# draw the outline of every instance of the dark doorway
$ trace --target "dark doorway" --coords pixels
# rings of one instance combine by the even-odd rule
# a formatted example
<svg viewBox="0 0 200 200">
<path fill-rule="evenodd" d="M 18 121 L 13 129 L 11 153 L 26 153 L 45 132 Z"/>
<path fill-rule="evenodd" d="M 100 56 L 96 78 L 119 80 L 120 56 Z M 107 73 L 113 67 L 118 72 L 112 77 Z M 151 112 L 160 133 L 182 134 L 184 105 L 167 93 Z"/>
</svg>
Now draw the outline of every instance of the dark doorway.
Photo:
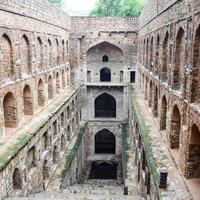
<svg viewBox="0 0 200 200">
<path fill-rule="evenodd" d="M 92 179 L 113 179 L 117 180 L 117 164 L 112 162 L 111 163 L 101 162 L 103 163 L 93 162 L 91 167 L 90 176 L 89 178 Z"/>
<path fill-rule="evenodd" d="M 131 71 L 130 74 L 130 81 L 131 83 L 135 83 L 135 74 L 136 76 L 135 71 Z"/>
<path fill-rule="evenodd" d="M 104 129 L 102 130 L 95 135 L 95 153 L 98 154 L 115 154 L 115 143 L 116 143 L 115 139 L 115 135 L 113 133 L 106 129 Z"/>
<path fill-rule="evenodd" d="M 115 118 L 116 116 L 116 102 L 115 98 L 110 95 L 106 93 L 101 94 L 103 95 L 98 96 L 95 100 L 95 117 L 104 117 Z"/>
<path fill-rule="evenodd" d="M 103 82 L 110 82 L 111 80 L 111 70 L 108 68 L 102 68 L 100 71 L 100 81 Z"/>
<path fill-rule="evenodd" d="M 109 57 L 106 55 L 105 54 L 102 58 L 102 62 L 109 62 Z"/>
</svg>

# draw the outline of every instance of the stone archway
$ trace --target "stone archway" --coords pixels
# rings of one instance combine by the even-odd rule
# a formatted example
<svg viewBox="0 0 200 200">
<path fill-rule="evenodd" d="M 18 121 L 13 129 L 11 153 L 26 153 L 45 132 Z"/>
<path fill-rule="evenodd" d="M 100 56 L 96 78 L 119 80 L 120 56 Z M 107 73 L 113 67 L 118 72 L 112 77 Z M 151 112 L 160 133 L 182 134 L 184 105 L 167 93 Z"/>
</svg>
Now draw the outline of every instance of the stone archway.
<svg viewBox="0 0 200 200">
<path fill-rule="evenodd" d="M 53 99 L 53 80 L 51 76 L 49 76 L 48 81 L 48 97 L 49 99 Z"/>
<path fill-rule="evenodd" d="M 152 98 L 153 94 L 152 96 L 153 90 L 153 86 L 152 81 L 150 81 L 149 86 L 149 97 L 148 101 L 149 107 L 152 107 Z"/>
<path fill-rule="evenodd" d="M 174 89 L 175 89 L 179 90 L 181 85 L 182 80 L 184 75 L 184 70 L 183 72 L 184 66 L 184 48 L 184 30 L 181 28 L 180 28 L 177 35 L 176 40 L 176 44 L 175 59 L 175 63 L 174 76 L 173 85 Z"/>
<path fill-rule="evenodd" d="M 13 173 L 13 189 L 16 190 L 21 190 L 22 188 L 22 179 L 20 171 L 18 168 L 15 168 L 14 172 Z"/>
<path fill-rule="evenodd" d="M 153 113 L 154 117 L 158 117 L 158 89 L 156 85 L 154 92 L 153 105 Z"/>
<path fill-rule="evenodd" d="M 60 76 L 58 72 L 56 74 L 56 93 L 58 94 L 60 91 Z"/>
<path fill-rule="evenodd" d="M 160 130 L 166 130 L 167 120 L 167 100 L 165 95 L 164 95 L 161 102 L 161 106 L 160 121 Z"/>
<path fill-rule="evenodd" d="M 161 76 L 162 80 L 166 81 L 167 80 L 167 76 L 168 60 L 168 48 L 169 38 L 169 34 L 170 33 L 166 32 L 163 44 L 163 54 L 162 65 Z"/>
<path fill-rule="evenodd" d="M 44 106 L 45 104 L 44 88 L 44 84 L 42 80 L 43 79 L 40 79 L 38 85 L 38 106 Z"/>
<path fill-rule="evenodd" d="M 18 122 L 17 109 L 15 100 L 13 94 L 10 92 L 6 94 L 3 100 L 3 105 L 4 117 L 4 121 L 5 127 L 14 128 L 16 128 L 18 126 Z"/>
<path fill-rule="evenodd" d="M 179 145 L 181 126 L 181 115 L 179 109 L 177 105 L 174 105 L 172 112 L 171 118 L 170 135 L 170 139 L 169 137 L 170 143 L 170 147 L 173 149 L 179 149 Z"/>
<path fill-rule="evenodd" d="M 57 164 L 59 160 L 59 150 L 57 146 L 55 146 L 53 150 L 53 164 Z"/>
<path fill-rule="evenodd" d="M 26 85 L 24 88 L 23 93 L 24 109 L 24 114 L 27 115 L 33 115 L 33 102 L 31 90 L 29 85 Z"/>
<path fill-rule="evenodd" d="M 116 116 L 116 101 L 114 97 L 106 93 L 104 93 L 102 94 L 96 98 L 94 104 L 95 102 L 95 117 L 100 117 L 115 118 Z"/>
<path fill-rule="evenodd" d="M 200 169 L 199 165 L 200 157 L 200 132 L 199 127 L 195 124 L 193 124 L 191 128 L 191 131 L 187 149 L 186 164 L 185 170 L 185 174 L 186 178 L 200 178 L 199 169 Z"/>
<path fill-rule="evenodd" d="M 115 154 L 116 152 L 116 139 L 114 134 L 110 131 L 106 129 L 104 129 L 100 131 L 95 135 L 95 153 L 98 154 Z"/>
<path fill-rule="evenodd" d="M 45 160 L 43 166 L 43 180 L 48 180 L 50 176 L 49 173 L 49 167 L 48 162 L 49 161 Z"/>
<path fill-rule="evenodd" d="M 111 70 L 109 68 L 105 67 L 106 68 L 102 68 L 100 71 L 100 81 L 103 82 L 110 82 L 111 80 Z"/>
</svg>

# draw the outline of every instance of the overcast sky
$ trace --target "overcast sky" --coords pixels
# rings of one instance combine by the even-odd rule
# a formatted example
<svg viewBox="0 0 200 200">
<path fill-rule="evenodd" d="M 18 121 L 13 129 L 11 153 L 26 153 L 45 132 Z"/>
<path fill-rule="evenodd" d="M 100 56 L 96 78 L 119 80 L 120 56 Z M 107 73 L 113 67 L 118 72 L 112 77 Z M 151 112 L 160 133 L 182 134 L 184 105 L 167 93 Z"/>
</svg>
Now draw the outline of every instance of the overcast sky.
<svg viewBox="0 0 200 200">
<path fill-rule="evenodd" d="M 64 0 L 65 2 L 65 4 L 66 10 L 74 12 L 81 11 L 88 11 L 92 9 L 96 1 L 97 0 Z"/>
</svg>

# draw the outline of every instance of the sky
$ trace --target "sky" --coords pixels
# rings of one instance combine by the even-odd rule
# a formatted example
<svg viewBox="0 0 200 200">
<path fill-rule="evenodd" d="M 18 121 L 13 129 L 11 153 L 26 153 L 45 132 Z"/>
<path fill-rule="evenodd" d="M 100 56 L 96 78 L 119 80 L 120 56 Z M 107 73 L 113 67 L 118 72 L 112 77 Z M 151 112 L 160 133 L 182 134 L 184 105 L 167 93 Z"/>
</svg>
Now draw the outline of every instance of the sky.
<svg viewBox="0 0 200 200">
<path fill-rule="evenodd" d="M 65 5 L 66 9 L 69 13 L 69 10 L 71 14 L 76 13 L 81 11 L 82 12 L 89 11 L 93 8 L 96 1 L 97 0 L 63 0 L 65 1 Z"/>
</svg>

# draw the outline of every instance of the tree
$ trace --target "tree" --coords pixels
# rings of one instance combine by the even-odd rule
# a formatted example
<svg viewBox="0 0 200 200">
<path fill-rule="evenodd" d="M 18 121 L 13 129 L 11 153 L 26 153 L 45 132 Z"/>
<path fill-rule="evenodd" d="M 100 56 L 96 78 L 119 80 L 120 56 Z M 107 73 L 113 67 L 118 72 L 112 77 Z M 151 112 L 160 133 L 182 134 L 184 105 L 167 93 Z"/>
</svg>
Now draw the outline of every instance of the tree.
<svg viewBox="0 0 200 200">
<path fill-rule="evenodd" d="M 49 0 L 49 2 L 56 6 L 61 7 L 62 7 L 63 3 L 63 0 Z"/>
<path fill-rule="evenodd" d="M 123 2 L 123 6 L 121 12 L 122 16 L 139 16 L 140 13 L 143 8 L 144 4 L 144 0 L 124 0 Z"/>
<path fill-rule="evenodd" d="M 120 13 L 121 8 L 122 4 L 122 0 L 98 0 L 96 4 L 95 5 L 94 9 L 91 11 L 90 15 L 93 16 L 118 16 Z"/>
<path fill-rule="evenodd" d="M 144 4 L 144 0 L 98 0 L 90 14 L 92 16 L 130 16 L 134 17 L 139 15 L 142 9 Z"/>
</svg>

